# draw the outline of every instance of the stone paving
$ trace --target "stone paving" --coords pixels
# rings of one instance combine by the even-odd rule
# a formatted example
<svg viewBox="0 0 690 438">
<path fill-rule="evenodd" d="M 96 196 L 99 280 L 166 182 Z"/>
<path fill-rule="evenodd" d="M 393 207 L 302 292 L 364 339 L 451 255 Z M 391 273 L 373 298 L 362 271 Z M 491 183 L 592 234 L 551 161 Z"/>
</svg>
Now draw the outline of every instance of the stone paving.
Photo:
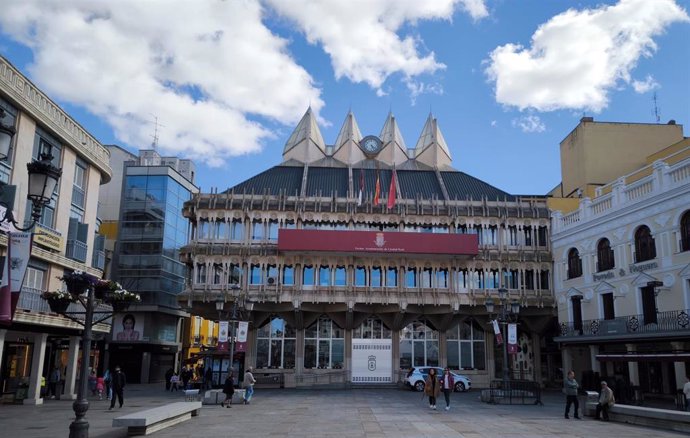
<svg viewBox="0 0 690 438">
<path fill-rule="evenodd" d="M 524 405 L 490 405 L 480 402 L 478 390 L 453 395 L 451 410 L 430 410 L 426 399 L 419 393 L 401 389 L 303 390 L 278 390 L 258 389 L 251 405 L 235 405 L 227 410 L 218 405 L 204 406 L 200 416 L 158 432 L 152 436 L 176 438 L 267 437 L 459 437 L 472 438 L 495 437 L 509 438 L 576 437 L 615 437 L 638 438 L 687 436 L 684 434 L 616 423 L 602 423 L 589 418 L 583 420 L 563 419 L 564 398 L 558 391 L 544 395 L 544 406 Z M 41 406 L 0 405 L 0 437 L 24 438 L 43 437 L 67 437 L 73 416 L 71 400 L 48 400 Z M 125 393 L 125 407 L 108 411 L 109 401 L 93 400 L 87 414 L 91 438 L 124 438 L 127 429 L 111 427 L 113 417 L 182 399 L 182 393 L 168 393 L 153 385 L 129 385 Z"/>
</svg>

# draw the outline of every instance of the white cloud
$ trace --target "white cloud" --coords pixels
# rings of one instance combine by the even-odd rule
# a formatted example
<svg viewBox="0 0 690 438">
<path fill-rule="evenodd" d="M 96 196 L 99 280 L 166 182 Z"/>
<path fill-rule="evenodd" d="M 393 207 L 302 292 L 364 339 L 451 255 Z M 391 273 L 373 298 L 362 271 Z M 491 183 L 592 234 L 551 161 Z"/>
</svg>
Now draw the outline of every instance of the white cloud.
<svg viewBox="0 0 690 438">
<path fill-rule="evenodd" d="M 633 80 L 632 83 L 633 88 L 637 93 L 642 94 L 658 88 L 661 86 L 657 83 L 652 76 L 648 75 L 644 81 Z"/>
<path fill-rule="evenodd" d="M 443 95 L 443 88 L 440 84 L 436 83 L 431 84 L 413 80 L 407 77 L 404 81 L 407 88 L 410 93 L 411 105 L 415 107 L 417 97 L 425 93 L 439 95 Z"/>
<path fill-rule="evenodd" d="M 672 0 L 622 0 L 615 5 L 579 11 L 571 9 L 554 17 L 539 27 L 532 37 L 531 48 L 526 48 L 518 44 L 508 44 L 498 47 L 491 52 L 486 72 L 490 80 L 495 82 L 495 97 L 498 102 L 521 109 L 532 108 L 543 111 L 562 109 L 585 109 L 597 112 L 608 106 L 608 91 L 622 84 L 632 84 L 631 73 L 641 56 L 650 57 L 656 49 L 653 37 L 663 33 L 666 27 L 675 22 L 690 20 L 686 12 Z"/>
<path fill-rule="evenodd" d="M 490 126 L 492 127 L 496 127 L 498 123 L 497 120 L 493 120 L 490 122 Z"/>
<path fill-rule="evenodd" d="M 268 0 L 276 11 L 294 22 L 305 34 L 308 41 L 313 44 L 320 44 L 330 58 L 337 79 L 344 77 L 353 82 L 367 84 L 382 94 L 380 89 L 388 77 L 396 73 L 402 73 L 404 80 L 423 74 L 431 74 L 446 67 L 437 61 L 433 52 L 421 56 L 418 49 L 421 41 L 414 35 L 399 36 L 398 32 L 404 24 L 414 24 L 421 20 L 451 20 L 455 7 L 460 7 L 476 20 L 489 15 L 482 0 L 441 0 L 432 2 L 413 0 L 356 0 L 352 1 Z"/>
<path fill-rule="evenodd" d="M 0 19 L 3 31 L 32 50 L 34 57 L 29 69 L 33 80 L 52 97 L 85 107 L 112 126 L 118 140 L 134 147 L 148 147 L 153 131 L 152 114 L 165 126 L 159 133 L 159 147 L 163 153 L 185 156 L 217 166 L 230 156 L 258 151 L 263 141 L 274 134 L 264 124 L 251 120 L 256 116 L 281 123 L 296 123 L 310 103 L 316 114 L 324 105 L 309 73 L 292 59 L 286 48 L 287 42 L 273 34 L 261 21 L 264 13 L 260 3 L 252 1 L 212 2 L 175 2 L 173 7 L 156 2 L 127 1 L 101 2 L 35 0 L 31 2 L 5 2 Z"/>
<path fill-rule="evenodd" d="M 538 133 L 546 131 L 546 127 L 539 117 L 535 115 L 527 115 L 512 120 L 512 126 L 520 128 L 523 132 L 528 133 Z"/>
</svg>

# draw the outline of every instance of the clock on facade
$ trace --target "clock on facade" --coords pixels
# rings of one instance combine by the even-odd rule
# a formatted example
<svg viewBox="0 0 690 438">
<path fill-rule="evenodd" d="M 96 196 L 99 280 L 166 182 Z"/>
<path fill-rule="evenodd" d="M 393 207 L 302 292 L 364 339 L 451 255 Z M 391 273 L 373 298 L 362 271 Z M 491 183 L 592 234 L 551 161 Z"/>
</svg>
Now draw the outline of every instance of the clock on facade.
<svg viewBox="0 0 690 438">
<path fill-rule="evenodd" d="M 378 153 L 382 147 L 382 142 L 377 136 L 370 135 L 363 138 L 360 142 L 360 146 L 365 153 L 369 155 L 373 155 Z"/>
</svg>

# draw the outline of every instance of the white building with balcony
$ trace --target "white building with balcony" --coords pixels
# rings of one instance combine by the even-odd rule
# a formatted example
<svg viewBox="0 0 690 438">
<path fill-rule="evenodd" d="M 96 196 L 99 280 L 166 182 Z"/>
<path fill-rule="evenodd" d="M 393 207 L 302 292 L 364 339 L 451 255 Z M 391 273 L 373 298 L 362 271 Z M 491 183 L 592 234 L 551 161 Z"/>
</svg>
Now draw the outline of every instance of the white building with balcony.
<svg viewBox="0 0 690 438">
<path fill-rule="evenodd" d="M 582 197 L 576 210 L 565 213 L 556 210 L 552 214 L 552 248 L 554 260 L 554 285 L 561 333 L 557 340 L 562 346 L 564 372 L 572 368 L 586 389 L 606 378 L 614 389 L 618 402 L 640 401 L 642 396 L 672 399 L 690 372 L 690 174 L 690 139 L 685 138 L 671 144 L 648 144 L 647 164 L 594 189 L 594 198 Z M 618 124 L 615 129 L 624 130 L 626 125 Z"/>
</svg>

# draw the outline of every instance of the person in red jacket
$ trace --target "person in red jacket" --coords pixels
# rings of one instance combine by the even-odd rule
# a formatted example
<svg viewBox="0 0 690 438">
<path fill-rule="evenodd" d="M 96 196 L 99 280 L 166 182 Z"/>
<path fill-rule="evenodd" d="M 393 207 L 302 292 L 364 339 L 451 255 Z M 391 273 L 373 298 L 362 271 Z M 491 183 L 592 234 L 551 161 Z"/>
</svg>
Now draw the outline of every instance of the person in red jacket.
<svg viewBox="0 0 690 438">
<path fill-rule="evenodd" d="M 441 379 L 441 387 L 443 391 L 446 403 L 445 411 L 450 409 L 450 395 L 452 391 L 453 393 L 455 383 L 453 376 L 450 372 L 449 367 L 445 367 L 444 372 Z"/>
</svg>

